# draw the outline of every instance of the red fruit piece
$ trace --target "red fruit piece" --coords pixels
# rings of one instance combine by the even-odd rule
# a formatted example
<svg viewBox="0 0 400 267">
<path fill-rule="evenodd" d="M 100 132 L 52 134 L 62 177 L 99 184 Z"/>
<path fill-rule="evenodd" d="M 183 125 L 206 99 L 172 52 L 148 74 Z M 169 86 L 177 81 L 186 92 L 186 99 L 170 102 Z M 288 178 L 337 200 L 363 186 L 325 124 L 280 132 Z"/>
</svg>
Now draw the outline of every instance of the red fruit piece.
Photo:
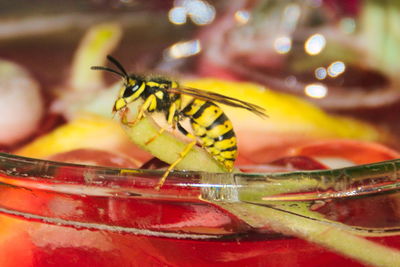
<svg viewBox="0 0 400 267">
<path fill-rule="evenodd" d="M 328 169 L 328 167 L 326 166 L 314 159 L 306 156 L 292 156 L 294 157 L 289 157 L 281 158 L 270 163 L 273 165 L 283 166 L 293 170 L 315 170 Z"/>
<path fill-rule="evenodd" d="M 306 144 L 292 149 L 289 154 L 293 156 L 303 156 L 323 158 L 339 158 L 346 159 L 355 163 L 356 164 L 365 164 L 400 158 L 400 153 L 383 145 L 377 143 L 353 140 L 329 140 L 325 141 L 320 141 Z"/>
</svg>

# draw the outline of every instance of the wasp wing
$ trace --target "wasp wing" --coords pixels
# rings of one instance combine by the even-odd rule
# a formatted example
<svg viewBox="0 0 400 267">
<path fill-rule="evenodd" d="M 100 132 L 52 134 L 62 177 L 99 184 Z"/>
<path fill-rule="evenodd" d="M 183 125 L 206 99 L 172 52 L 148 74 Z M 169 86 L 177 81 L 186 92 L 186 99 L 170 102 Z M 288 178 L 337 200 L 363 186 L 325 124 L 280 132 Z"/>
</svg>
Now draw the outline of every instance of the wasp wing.
<svg viewBox="0 0 400 267">
<path fill-rule="evenodd" d="M 208 91 L 195 88 L 185 87 L 178 87 L 176 88 L 168 88 L 167 91 L 171 93 L 187 95 L 199 99 L 212 102 L 217 102 L 226 105 L 234 107 L 242 108 L 252 112 L 261 117 L 268 117 L 265 113 L 265 109 L 257 105 L 235 98 Z"/>
</svg>

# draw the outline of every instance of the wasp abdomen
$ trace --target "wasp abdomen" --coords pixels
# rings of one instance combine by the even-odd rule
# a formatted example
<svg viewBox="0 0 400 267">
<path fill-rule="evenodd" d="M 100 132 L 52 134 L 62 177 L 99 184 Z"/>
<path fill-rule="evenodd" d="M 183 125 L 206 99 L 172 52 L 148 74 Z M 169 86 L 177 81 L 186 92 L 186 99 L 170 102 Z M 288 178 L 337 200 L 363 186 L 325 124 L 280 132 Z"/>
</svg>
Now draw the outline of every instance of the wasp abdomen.
<svg viewBox="0 0 400 267">
<path fill-rule="evenodd" d="M 237 156 L 237 145 L 236 138 L 231 121 L 229 119 L 224 113 L 221 108 L 211 102 L 197 99 L 193 99 L 183 110 L 183 115 L 189 116 L 194 135 L 199 138 L 202 145 L 213 157 L 224 165 L 228 170 L 232 170 L 234 162 Z"/>
</svg>

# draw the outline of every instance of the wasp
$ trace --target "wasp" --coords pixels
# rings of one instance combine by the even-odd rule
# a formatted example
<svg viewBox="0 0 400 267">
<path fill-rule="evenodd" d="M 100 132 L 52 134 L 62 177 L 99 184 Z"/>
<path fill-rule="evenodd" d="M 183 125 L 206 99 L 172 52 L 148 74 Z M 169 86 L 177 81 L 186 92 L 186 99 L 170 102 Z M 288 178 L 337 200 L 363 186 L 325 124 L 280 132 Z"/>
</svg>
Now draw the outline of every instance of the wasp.
<svg viewBox="0 0 400 267">
<path fill-rule="evenodd" d="M 199 89 L 181 86 L 177 81 L 172 80 L 162 77 L 148 77 L 132 74 L 128 74 L 120 62 L 111 56 L 106 57 L 118 69 L 114 69 L 102 66 L 92 66 L 91 69 L 107 71 L 122 77 L 124 81 L 113 107 L 113 113 L 121 111 L 121 122 L 126 125 L 133 125 L 144 117 L 146 113 L 160 112 L 164 114 L 168 125 L 174 129 L 178 129 L 183 135 L 188 137 L 192 140 L 180 154 L 178 159 L 170 165 L 159 182 L 156 188 L 159 189 L 163 184 L 169 174 L 178 163 L 184 158 L 194 145 L 199 142 L 201 146 L 229 171 L 233 170 L 234 163 L 238 155 L 237 142 L 232 123 L 223 111 L 216 103 L 220 103 L 226 105 L 245 109 L 265 118 L 265 110 L 261 107 L 241 100 L 216 93 Z M 127 118 L 128 105 L 134 101 L 141 98 L 145 101 L 140 108 L 136 119 L 130 122 Z M 192 130 L 191 133 L 183 127 L 181 123 L 183 119 L 189 119 Z M 161 128 L 156 136 L 149 139 L 149 143 L 162 133 L 166 128 Z M 182 101 L 183 95 L 189 96 L 190 100 L 185 105 Z"/>
</svg>

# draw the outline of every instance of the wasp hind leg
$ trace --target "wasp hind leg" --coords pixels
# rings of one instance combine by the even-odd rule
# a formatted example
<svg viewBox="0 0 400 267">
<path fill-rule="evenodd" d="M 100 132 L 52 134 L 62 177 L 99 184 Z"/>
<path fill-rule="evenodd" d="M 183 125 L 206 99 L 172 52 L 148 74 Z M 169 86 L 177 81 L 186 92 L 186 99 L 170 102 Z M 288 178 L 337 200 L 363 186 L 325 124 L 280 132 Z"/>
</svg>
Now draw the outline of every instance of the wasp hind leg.
<svg viewBox="0 0 400 267">
<path fill-rule="evenodd" d="M 179 155 L 178 159 L 170 165 L 160 180 L 155 188 L 157 190 L 159 190 L 165 182 L 169 174 L 179 162 L 181 162 L 184 158 L 187 155 L 194 145 L 196 145 L 197 141 L 195 136 L 191 134 L 185 129 L 181 126 L 179 122 L 178 121 L 177 126 L 178 130 L 186 136 L 194 140 L 187 144 L 183 151 L 180 152 Z"/>
</svg>

